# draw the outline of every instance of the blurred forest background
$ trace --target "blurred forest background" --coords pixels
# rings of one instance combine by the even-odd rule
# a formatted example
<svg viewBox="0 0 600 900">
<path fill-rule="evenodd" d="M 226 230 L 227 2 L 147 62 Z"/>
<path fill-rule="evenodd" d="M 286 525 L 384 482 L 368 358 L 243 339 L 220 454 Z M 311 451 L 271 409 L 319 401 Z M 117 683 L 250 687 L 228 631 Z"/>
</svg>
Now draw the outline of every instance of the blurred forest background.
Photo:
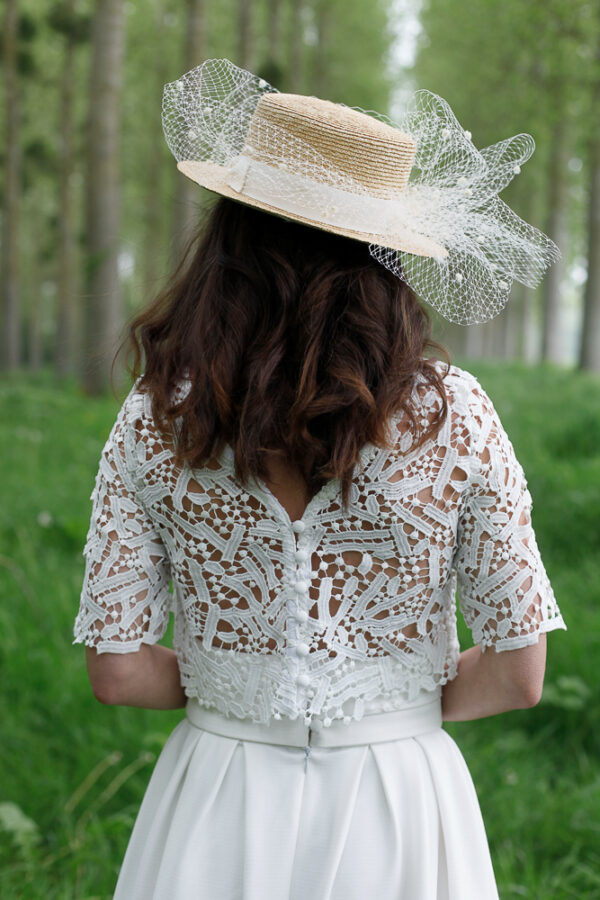
<svg viewBox="0 0 600 900">
<path fill-rule="evenodd" d="M 505 313 L 485 325 L 453 326 L 433 314 L 436 336 L 459 356 L 549 362 L 600 371 L 600 132 L 597 125 L 600 90 L 600 7 L 591 0 L 427 0 L 375 0 L 366 7 L 363 0 L 199 0 L 147 0 L 142 4 L 116 0 L 6 1 L 3 25 L 4 136 L 2 194 L 2 335 L 0 367 L 54 370 L 59 377 L 75 376 L 90 393 L 104 390 L 117 335 L 132 312 L 151 300 L 163 286 L 180 254 L 189 224 L 200 215 L 205 192 L 180 174 L 162 136 L 160 113 L 163 85 L 210 57 L 223 56 L 260 75 L 281 90 L 311 94 L 390 114 L 412 88 L 425 87 L 444 96 L 479 148 L 524 130 L 533 134 L 537 152 L 502 195 L 522 217 L 548 232 L 564 253 L 536 292 L 515 284 Z"/>
<path fill-rule="evenodd" d="M 597 667 L 600 621 L 600 130 L 600 6 L 592 0 L 225 0 L 147 0 L 137 4 L 120 0 L 5 0 L 0 10 L 2 29 L 0 331 L 0 681 L 0 895 L 3 900 L 98 900 L 110 897 L 152 766 L 182 713 L 101 706 L 91 692 L 82 648 L 70 646 L 84 568 L 82 553 L 91 512 L 90 496 L 101 451 L 120 404 L 108 390 L 109 369 L 118 336 L 128 318 L 163 288 L 179 258 L 189 227 L 209 204 L 211 196 L 180 174 L 161 134 L 162 87 L 208 57 L 227 57 L 285 90 L 310 93 L 392 115 L 413 88 L 426 87 L 446 98 L 478 148 L 526 130 L 536 139 L 536 153 L 501 196 L 524 218 L 549 233 L 564 253 L 536 292 L 515 285 L 505 312 L 485 325 L 454 327 L 431 311 L 436 336 L 479 380 L 492 397 L 527 475 L 537 541 L 568 630 L 550 634 L 543 700 L 534 708 L 445 726 L 466 758 L 479 796 L 502 900 L 579 900 L 600 897 L 600 702 Z M 460 647 L 471 646 L 471 635 L 458 617 Z M 163 643 L 172 646 L 173 619 Z"/>
</svg>

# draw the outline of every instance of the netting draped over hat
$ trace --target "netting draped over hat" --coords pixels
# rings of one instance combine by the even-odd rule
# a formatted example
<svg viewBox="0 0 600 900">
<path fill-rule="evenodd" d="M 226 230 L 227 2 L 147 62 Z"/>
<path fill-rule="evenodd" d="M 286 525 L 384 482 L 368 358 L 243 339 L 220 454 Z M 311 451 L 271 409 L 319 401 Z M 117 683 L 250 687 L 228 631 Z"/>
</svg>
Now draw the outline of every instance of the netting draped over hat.
<svg viewBox="0 0 600 900">
<path fill-rule="evenodd" d="M 376 113 L 306 97 L 294 97 L 295 129 L 288 128 L 284 112 L 276 103 L 259 103 L 265 94 L 280 94 L 268 82 L 226 60 L 209 60 L 163 88 L 162 120 L 165 138 L 182 171 L 206 187 L 295 219 L 368 242 L 371 255 L 412 287 L 416 294 L 450 321 L 464 325 L 485 322 L 499 313 L 507 302 L 513 279 L 534 288 L 547 267 L 560 256 L 557 246 L 540 231 L 522 220 L 497 196 L 534 152 L 533 137 L 523 133 L 478 151 L 444 99 L 426 90 L 416 91 L 396 122 Z"/>
</svg>

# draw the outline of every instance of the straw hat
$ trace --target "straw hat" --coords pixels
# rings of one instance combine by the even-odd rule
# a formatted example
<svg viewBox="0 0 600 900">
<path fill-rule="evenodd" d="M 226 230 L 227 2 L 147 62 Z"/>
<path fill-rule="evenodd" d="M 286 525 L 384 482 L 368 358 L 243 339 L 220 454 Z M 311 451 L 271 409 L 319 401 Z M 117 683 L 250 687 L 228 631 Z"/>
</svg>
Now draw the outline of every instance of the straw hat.
<svg viewBox="0 0 600 900">
<path fill-rule="evenodd" d="M 410 224 L 398 217 L 384 229 L 382 224 L 394 214 L 394 200 L 407 186 L 416 150 L 415 141 L 401 131 L 362 112 L 315 97 L 269 92 L 261 95 L 251 118 L 244 146 L 234 165 L 227 167 L 206 161 L 182 160 L 177 163 L 177 168 L 200 185 L 226 196 L 325 230 L 372 243 L 379 243 L 384 239 L 392 248 L 426 256 L 447 256 L 443 246 L 411 228 Z M 320 190 L 308 190 L 299 196 L 293 189 L 294 181 L 304 176 L 302 170 L 294 171 L 295 157 L 285 158 L 277 153 L 277 147 L 268 146 L 269 139 L 279 142 L 282 130 L 290 137 L 302 140 L 319 152 L 323 158 L 359 183 L 364 192 L 359 195 L 352 211 L 348 210 L 348 193 L 328 184 L 324 172 L 315 171 L 313 177 Z M 265 178 L 262 166 L 271 166 L 274 170 Z M 348 227 L 354 221 L 362 227 Z"/>
<path fill-rule="evenodd" d="M 412 287 L 418 295 L 451 321 L 464 324 L 489 320 L 505 306 L 513 279 L 534 287 L 560 251 L 546 236 L 517 217 L 497 196 L 534 151 L 534 140 L 525 133 L 478 151 L 444 100 L 428 91 L 417 91 L 397 124 L 384 116 L 313 97 L 280 93 L 263 79 L 233 65 L 229 60 L 209 60 L 164 87 L 162 109 L 163 131 L 180 171 L 196 183 L 220 194 L 289 219 L 368 243 L 371 255 Z"/>
</svg>

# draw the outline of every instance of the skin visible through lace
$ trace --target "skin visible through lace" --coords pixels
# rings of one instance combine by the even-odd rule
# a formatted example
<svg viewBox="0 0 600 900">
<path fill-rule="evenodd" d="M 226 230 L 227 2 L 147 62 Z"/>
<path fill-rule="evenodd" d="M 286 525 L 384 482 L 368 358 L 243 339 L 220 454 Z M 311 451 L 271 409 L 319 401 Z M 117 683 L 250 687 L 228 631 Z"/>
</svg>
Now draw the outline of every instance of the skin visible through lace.
<svg viewBox="0 0 600 900">
<path fill-rule="evenodd" d="M 349 513 L 343 518 L 339 496 L 328 483 L 305 508 L 302 485 L 291 489 L 296 498 L 286 511 L 279 478 L 280 501 L 268 485 L 244 488 L 235 480 L 231 455 L 199 471 L 175 468 L 171 452 L 149 419 L 147 402 L 137 396 L 134 409 L 124 412 L 105 448 L 94 495 L 95 506 L 86 549 L 88 564 L 77 629 L 89 645 L 129 653 L 143 640 L 154 642 L 163 635 L 171 608 L 176 613 L 175 643 L 184 685 L 221 709 L 263 720 L 272 706 L 289 715 L 299 704 L 338 718 L 346 698 L 361 705 L 361 694 L 349 673 L 370 660 L 376 664 L 364 679 L 364 698 L 442 684 L 455 676 L 458 653 L 453 575 L 457 576 L 460 607 L 477 644 L 508 648 L 525 645 L 551 621 L 560 618 L 531 528 L 530 498 L 521 468 L 488 398 L 471 375 L 466 383 L 457 369 L 447 381 L 450 403 L 448 420 L 438 437 L 411 452 L 411 435 L 402 417 L 395 421 L 395 448 L 386 452 L 375 447 L 354 482 Z M 298 671 L 310 665 L 313 696 L 300 697 Z M 437 393 L 422 391 L 423 425 L 435 413 Z M 286 653 L 286 646 L 305 646 L 306 662 Z M 275 703 L 272 695 L 286 682 L 281 670 L 287 671 L 288 693 Z M 306 530 L 294 534 L 293 519 L 301 519 Z"/>
</svg>

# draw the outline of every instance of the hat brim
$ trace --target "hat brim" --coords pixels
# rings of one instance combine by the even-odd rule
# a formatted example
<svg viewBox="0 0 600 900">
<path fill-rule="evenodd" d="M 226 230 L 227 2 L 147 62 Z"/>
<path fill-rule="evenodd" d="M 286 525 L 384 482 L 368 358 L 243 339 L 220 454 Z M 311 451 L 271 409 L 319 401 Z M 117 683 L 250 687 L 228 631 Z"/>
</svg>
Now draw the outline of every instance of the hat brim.
<svg viewBox="0 0 600 900">
<path fill-rule="evenodd" d="M 448 255 L 447 250 L 440 244 L 428 237 L 404 225 L 401 233 L 381 235 L 362 232 L 323 223 L 265 203 L 233 189 L 227 180 L 227 170 L 223 167 L 213 163 L 194 160 L 177 161 L 177 169 L 196 183 L 207 189 L 243 203 L 263 210 L 313 227 L 368 243 L 424 257 L 442 258 Z"/>
</svg>

